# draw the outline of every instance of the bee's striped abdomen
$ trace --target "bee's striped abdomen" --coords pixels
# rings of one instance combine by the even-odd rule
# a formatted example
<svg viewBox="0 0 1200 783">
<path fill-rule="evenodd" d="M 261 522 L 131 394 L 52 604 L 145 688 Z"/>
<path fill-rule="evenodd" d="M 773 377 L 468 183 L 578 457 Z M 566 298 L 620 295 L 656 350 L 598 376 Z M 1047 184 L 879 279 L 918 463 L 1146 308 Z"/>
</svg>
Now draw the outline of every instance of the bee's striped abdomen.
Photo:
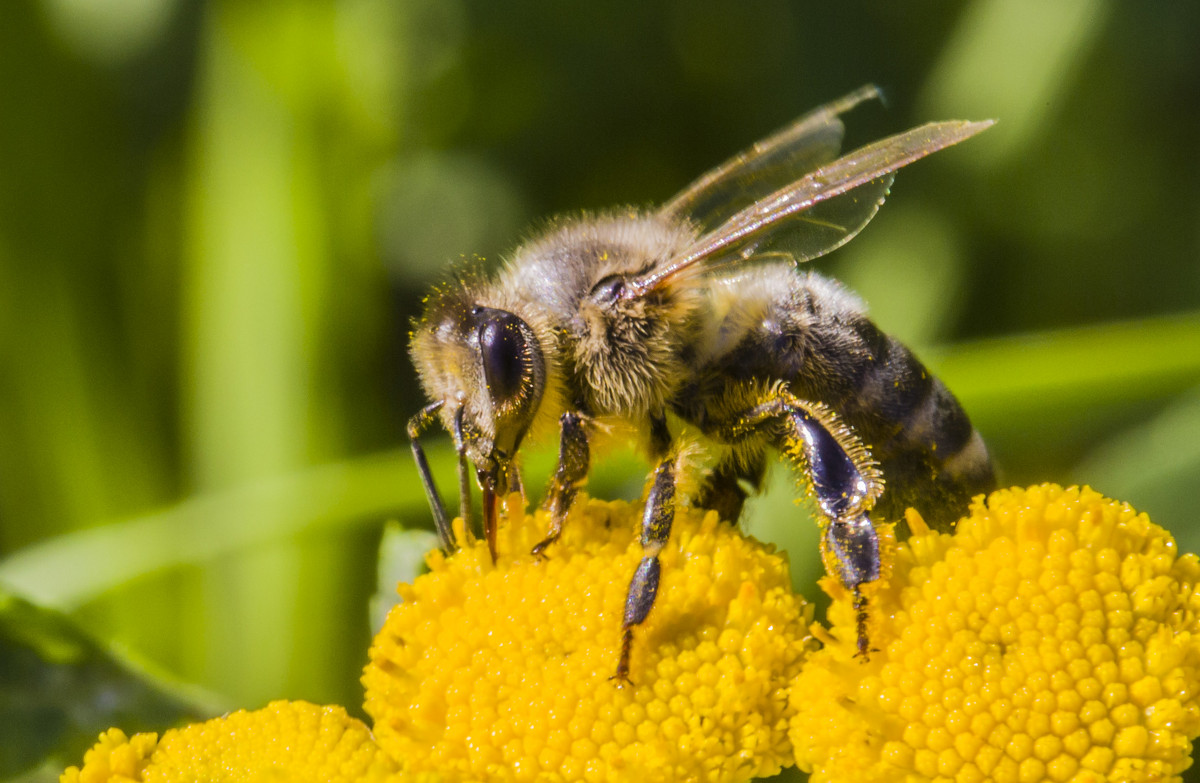
<svg viewBox="0 0 1200 783">
<path fill-rule="evenodd" d="M 965 512 L 970 497 L 994 488 L 994 474 L 985 445 L 961 405 L 941 380 L 932 375 L 905 345 L 880 331 L 863 316 L 857 332 L 877 335 L 864 343 L 874 347 L 863 360 L 867 367 L 860 377 L 859 393 L 846 400 L 841 407 L 845 419 L 859 431 L 883 469 L 887 487 L 877 506 L 885 518 L 899 520 L 908 506 L 918 508 L 933 527 L 946 528 Z"/>
<path fill-rule="evenodd" d="M 798 275 L 790 266 L 767 266 L 736 278 L 737 300 L 730 305 L 721 299 L 721 288 L 714 287 L 714 306 L 727 309 L 710 354 L 700 356 L 701 396 L 684 407 L 699 412 L 737 383 L 784 381 L 795 396 L 827 404 L 851 426 L 880 465 L 886 489 L 876 505 L 882 519 L 902 521 L 905 509 L 912 505 L 934 527 L 947 528 L 966 511 L 970 497 L 993 488 L 994 478 L 987 450 L 964 410 L 943 383 L 931 374 L 902 343 L 879 330 L 867 316 L 860 301 L 837 284 L 815 274 Z"/>
</svg>

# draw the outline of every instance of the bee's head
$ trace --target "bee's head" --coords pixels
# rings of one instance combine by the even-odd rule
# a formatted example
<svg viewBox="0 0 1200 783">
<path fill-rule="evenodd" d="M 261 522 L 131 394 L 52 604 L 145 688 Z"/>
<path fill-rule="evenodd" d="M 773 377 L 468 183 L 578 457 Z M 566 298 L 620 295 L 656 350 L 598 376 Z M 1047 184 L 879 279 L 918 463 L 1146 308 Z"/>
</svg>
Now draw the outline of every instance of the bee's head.
<svg viewBox="0 0 1200 783">
<path fill-rule="evenodd" d="M 441 402 L 441 420 L 475 468 L 484 491 L 502 495 L 509 490 L 513 459 L 538 410 L 546 386 L 546 361 L 537 335 L 527 322 L 512 312 L 483 304 L 464 284 L 438 288 L 426 301 L 426 311 L 411 335 L 411 352 L 427 395 L 433 402 Z"/>
</svg>

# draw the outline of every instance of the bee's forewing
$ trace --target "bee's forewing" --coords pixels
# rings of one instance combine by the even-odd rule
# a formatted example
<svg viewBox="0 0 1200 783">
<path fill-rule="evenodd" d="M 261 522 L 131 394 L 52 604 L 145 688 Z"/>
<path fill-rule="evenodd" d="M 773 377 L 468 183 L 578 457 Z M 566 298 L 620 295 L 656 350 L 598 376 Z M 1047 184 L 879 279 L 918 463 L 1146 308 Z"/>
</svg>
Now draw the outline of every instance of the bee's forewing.
<svg viewBox="0 0 1200 783">
<path fill-rule="evenodd" d="M 811 111 L 769 137 L 758 142 L 695 181 L 661 208 L 660 213 L 675 220 L 689 219 L 704 232 L 719 226 L 745 206 L 773 193 L 818 167 L 835 159 L 840 151 L 845 128 L 839 116 L 864 101 L 881 97 L 878 89 L 870 84 L 852 93 Z"/>
<path fill-rule="evenodd" d="M 637 290 L 648 291 L 699 263 L 724 265 L 732 259 L 747 258 L 765 247 L 787 249 L 799 263 L 833 251 L 857 234 L 876 213 L 886 194 L 895 171 L 930 154 L 960 142 L 993 125 L 989 122 L 948 121 L 932 123 L 868 144 L 811 172 L 739 211 L 714 230 L 703 234 L 674 260 L 637 280 Z"/>
</svg>

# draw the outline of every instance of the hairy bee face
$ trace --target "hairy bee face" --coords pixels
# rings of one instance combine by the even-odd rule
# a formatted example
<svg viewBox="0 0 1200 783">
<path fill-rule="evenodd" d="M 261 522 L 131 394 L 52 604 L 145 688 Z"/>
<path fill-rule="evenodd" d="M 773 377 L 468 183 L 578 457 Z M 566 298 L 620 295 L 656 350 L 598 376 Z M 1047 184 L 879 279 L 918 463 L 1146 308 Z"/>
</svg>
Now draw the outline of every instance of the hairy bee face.
<svg viewBox="0 0 1200 783">
<path fill-rule="evenodd" d="M 538 409 L 545 386 L 545 361 L 537 337 L 529 325 L 512 312 L 482 305 L 470 299 L 462 289 L 461 296 L 434 296 L 429 300 L 426 313 L 412 337 L 412 353 L 426 393 L 431 400 L 442 403 L 440 414 L 447 431 L 451 432 L 460 451 L 475 464 L 482 485 L 498 493 L 506 492 L 513 458 Z"/>
</svg>

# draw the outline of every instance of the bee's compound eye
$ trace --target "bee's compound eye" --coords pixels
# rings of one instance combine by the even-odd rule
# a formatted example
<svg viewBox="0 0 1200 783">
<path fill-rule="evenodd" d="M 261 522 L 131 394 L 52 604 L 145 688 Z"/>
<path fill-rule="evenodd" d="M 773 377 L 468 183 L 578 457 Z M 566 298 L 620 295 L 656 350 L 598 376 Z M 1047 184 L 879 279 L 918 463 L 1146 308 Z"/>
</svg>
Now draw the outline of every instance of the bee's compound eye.
<svg viewBox="0 0 1200 783">
<path fill-rule="evenodd" d="M 483 319 L 478 328 L 479 342 L 485 378 L 489 393 L 494 402 L 501 403 L 511 400 L 518 395 L 531 371 L 529 350 L 520 319 L 510 313 L 501 310 L 481 309 L 478 315 Z"/>
<path fill-rule="evenodd" d="M 624 277 L 619 275 L 612 275 L 601 280 L 594 286 L 589 296 L 597 302 L 608 303 L 614 302 L 624 294 L 626 285 Z"/>
</svg>

